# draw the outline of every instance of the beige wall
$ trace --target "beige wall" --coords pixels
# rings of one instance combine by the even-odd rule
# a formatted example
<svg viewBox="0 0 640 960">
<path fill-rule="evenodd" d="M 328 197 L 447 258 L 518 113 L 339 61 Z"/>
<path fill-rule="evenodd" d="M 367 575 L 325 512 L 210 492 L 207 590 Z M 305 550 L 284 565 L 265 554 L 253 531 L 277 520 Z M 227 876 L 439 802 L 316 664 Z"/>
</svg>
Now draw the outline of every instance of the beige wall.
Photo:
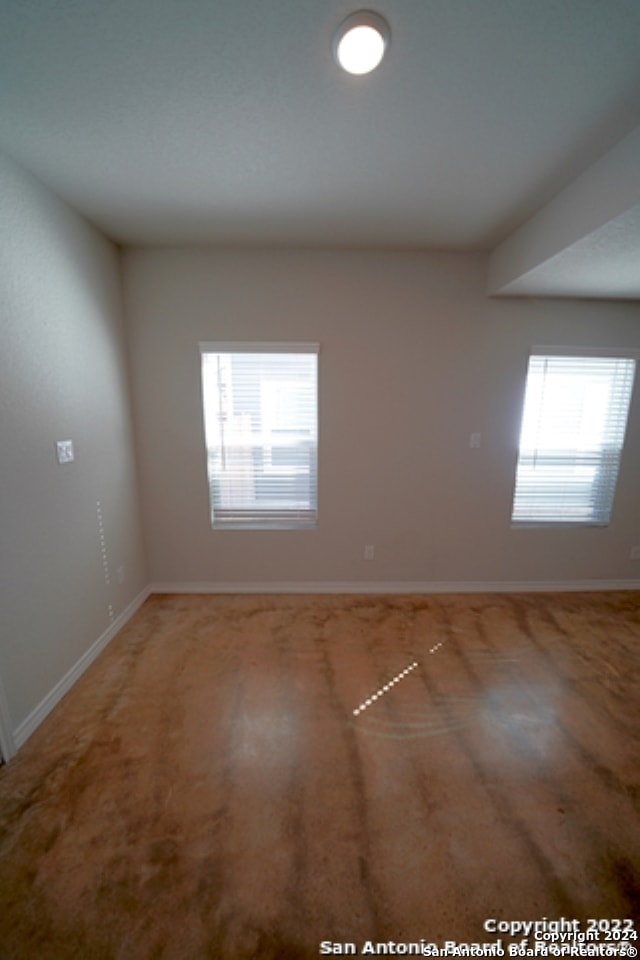
<svg viewBox="0 0 640 960">
<path fill-rule="evenodd" d="M 135 471 L 117 249 L 11 161 L 0 158 L 0 195 L 3 201 L 0 222 L 0 449 L 0 679 L 4 692 L 4 732 L 9 724 L 13 733 L 23 724 L 146 585 Z M 56 461 L 54 443 L 61 438 L 75 441 L 76 462 L 62 467 Z M 111 585 L 106 585 L 97 517 L 97 501 L 101 502 Z M 116 568 L 125 567 L 125 583 L 117 584 Z"/>
<path fill-rule="evenodd" d="M 532 344 L 640 348 L 640 308 L 635 305 L 590 302 L 495 300 L 485 298 L 486 262 L 482 257 L 406 253 L 199 249 L 128 250 L 124 257 L 125 295 L 129 327 L 146 539 L 151 581 L 162 583 L 450 583 L 455 584 L 632 580 L 640 575 L 639 565 L 628 560 L 631 545 L 640 542 L 640 389 L 636 390 L 612 523 L 607 529 L 511 530 L 510 511 L 527 355 Z M 200 392 L 198 340 L 307 340 L 320 342 L 320 426 L 319 523 L 316 531 L 212 531 L 209 524 Z M 364 544 L 375 545 L 375 561 L 363 561 Z M 470 433 L 482 433 L 481 448 L 469 449 Z"/>
</svg>

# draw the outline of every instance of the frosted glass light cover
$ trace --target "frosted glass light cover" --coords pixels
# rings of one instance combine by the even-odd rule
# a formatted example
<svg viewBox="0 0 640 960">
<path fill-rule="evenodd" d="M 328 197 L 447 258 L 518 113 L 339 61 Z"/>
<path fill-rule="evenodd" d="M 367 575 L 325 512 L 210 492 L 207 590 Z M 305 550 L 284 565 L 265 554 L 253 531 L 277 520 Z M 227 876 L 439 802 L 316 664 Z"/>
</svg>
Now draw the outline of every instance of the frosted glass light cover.
<svg viewBox="0 0 640 960">
<path fill-rule="evenodd" d="M 389 29 L 387 23 L 377 14 L 367 11 L 362 11 L 352 15 L 344 21 L 337 33 L 334 42 L 334 56 L 338 65 L 347 72 L 356 75 L 364 75 L 374 70 L 383 59 L 389 39 Z"/>
</svg>

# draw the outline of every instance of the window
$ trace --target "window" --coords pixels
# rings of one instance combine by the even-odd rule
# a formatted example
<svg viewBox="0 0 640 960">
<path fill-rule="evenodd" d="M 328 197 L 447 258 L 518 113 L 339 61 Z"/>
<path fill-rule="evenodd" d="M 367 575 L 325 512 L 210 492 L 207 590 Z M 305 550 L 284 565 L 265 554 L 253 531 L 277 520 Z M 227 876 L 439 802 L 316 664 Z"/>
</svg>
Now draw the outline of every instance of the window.
<svg viewBox="0 0 640 960">
<path fill-rule="evenodd" d="M 318 346 L 313 344 L 212 344 L 201 344 L 203 406 L 212 528 L 306 528 L 315 526 L 317 509 L 317 374 Z"/>
<path fill-rule="evenodd" d="M 514 524 L 574 523 L 605 526 L 610 520 L 635 371 L 635 360 L 627 357 L 565 356 L 536 353 L 529 360 L 512 517 Z"/>
</svg>

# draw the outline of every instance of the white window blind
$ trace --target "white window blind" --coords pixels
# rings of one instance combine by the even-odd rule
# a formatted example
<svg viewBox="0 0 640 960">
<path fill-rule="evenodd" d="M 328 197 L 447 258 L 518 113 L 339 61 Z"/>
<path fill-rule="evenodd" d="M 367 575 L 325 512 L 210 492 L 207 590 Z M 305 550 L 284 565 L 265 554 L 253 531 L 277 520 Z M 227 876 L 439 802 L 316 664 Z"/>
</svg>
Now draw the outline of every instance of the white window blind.
<svg viewBox="0 0 640 960">
<path fill-rule="evenodd" d="M 560 356 L 532 355 L 529 360 L 512 517 L 514 523 L 577 523 L 606 526 L 610 519 L 624 439 L 635 370 L 635 359 L 625 357 Z"/>
<path fill-rule="evenodd" d="M 212 527 L 271 528 L 315 526 L 317 510 L 317 374 L 318 346 L 314 344 L 201 344 L 203 402 Z"/>
</svg>

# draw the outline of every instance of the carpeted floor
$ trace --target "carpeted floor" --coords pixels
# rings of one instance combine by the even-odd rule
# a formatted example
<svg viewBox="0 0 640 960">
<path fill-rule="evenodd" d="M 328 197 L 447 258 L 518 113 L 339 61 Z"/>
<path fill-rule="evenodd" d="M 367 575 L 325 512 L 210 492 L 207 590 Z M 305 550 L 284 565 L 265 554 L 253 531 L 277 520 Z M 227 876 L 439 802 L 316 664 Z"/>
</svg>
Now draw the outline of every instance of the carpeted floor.
<svg viewBox="0 0 640 960">
<path fill-rule="evenodd" d="M 201 958 L 228 960 L 308 958 L 380 942 L 508 942 L 508 937 L 484 928 L 485 920 L 577 919 L 640 918 L 640 594 L 595 594 L 416 597 L 324 596 L 152 596 L 9 765 L 0 769 L 0 956 L 3 960 Z"/>
</svg>

